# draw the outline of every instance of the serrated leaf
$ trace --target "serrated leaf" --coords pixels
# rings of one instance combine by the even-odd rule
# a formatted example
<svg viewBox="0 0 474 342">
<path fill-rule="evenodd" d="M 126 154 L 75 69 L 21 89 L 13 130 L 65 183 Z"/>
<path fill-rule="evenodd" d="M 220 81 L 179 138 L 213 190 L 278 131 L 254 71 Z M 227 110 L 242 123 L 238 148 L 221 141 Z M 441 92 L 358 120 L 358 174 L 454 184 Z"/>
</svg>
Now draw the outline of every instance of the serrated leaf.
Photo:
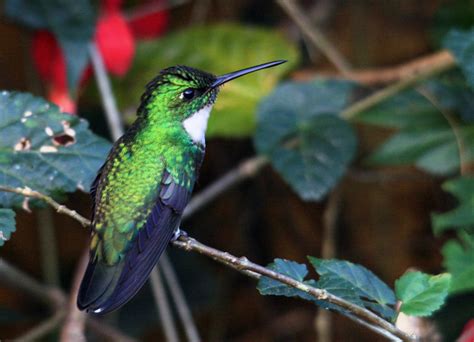
<svg viewBox="0 0 474 342">
<path fill-rule="evenodd" d="M 454 239 L 447 242 L 442 249 L 443 259 L 443 265 L 452 276 L 450 291 L 452 293 L 459 293 L 474 290 L 474 236 L 467 234 L 461 234 L 460 241 L 454 240 Z"/>
<path fill-rule="evenodd" d="M 455 57 L 467 80 L 472 87 L 474 87 L 474 27 L 469 30 L 459 30 L 455 29 L 450 31 L 446 36 L 443 43 L 443 46 L 451 51 Z"/>
<path fill-rule="evenodd" d="M 273 279 L 264 276 L 260 278 L 257 288 L 261 295 L 277 295 L 290 297 L 297 296 L 307 299 L 308 295 L 304 292 L 291 287 Z M 297 263 L 296 262 L 282 259 L 275 259 L 273 263 L 269 264 L 267 268 L 287 276 L 301 282 L 303 282 L 308 273 L 306 265 Z"/>
<path fill-rule="evenodd" d="M 0 184 L 11 187 L 22 187 L 26 186 L 49 195 L 58 193 L 71 192 L 79 189 L 87 191 L 98 170 L 104 161 L 110 145 L 106 140 L 95 135 L 89 130 L 87 122 L 77 117 L 61 113 L 56 106 L 40 98 L 27 93 L 12 92 L 2 91 L 0 97 Z M 7 207 L 22 205 L 23 197 L 19 195 L 0 192 L 0 206 Z"/>
<path fill-rule="evenodd" d="M 347 105 L 350 90 L 354 87 L 351 83 L 342 81 L 331 81 L 319 80 L 308 83 L 299 83 L 289 82 L 277 87 L 273 93 L 262 101 L 258 109 L 257 130 L 255 138 L 255 145 L 259 153 L 269 156 L 272 164 L 275 168 L 299 195 L 303 200 L 319 200 L 336 185 L 354 156 L 356 148 L 356 138 L 351 126 L 336 115 Z M 296 144 L 291 143 L 291 139 L 298 139 Z"/>
<path fill-rule="evenodd" d="M 311 263 L 320 277 L 318 281 L 318 286 L 325 289 L 331 293 L 347 300 L 357 305 L 368 308 L 388 319 L 393 319 L 395 315 L 393 307 L 395 304 L 395 296 L 393 292 L 389 287 L 370 271 L 364 267 L 350 262 L 334 259 L 325 260 L 309 256 L 308 258 Z"/>
<path fill-rule="evenodd" d="M 458 207 L 450 211 L 440 214 L 432 214 L 432 223 L 435 234 L 439 234 L 449 229 L 464 229 L 474 227 L 474 178 L 470 177 L 460 177 L 462 178 L 453 179 L 445 182 L 442 187 L 446 191 L 456 197 L 459 203 Z"/>
<path fill-rule="evenodd" d="M 451 281 L 451 275 L 447 273 L 436 275 L 431 275 L 420 272 L 410 272 L 405 274 L 395 282 L 395 289 L 397 297 L 402 303 L 400 309 L 400 311 L 408 315 L 415 316 L 429 316 L 435 311 L 439 309 L 443 304 L 448 294 Z"/>
<path fill-rule="evenodd" d="M 245 137 L 253 134 L 255 127 L 255 111 L 258 101 L 270 92 L 280 78 L 295 66 L 299 60 L 299 54 L 295 46 L 273 30 L 232 24 L 220 24 L 211 26 L 197 27 L 192 27 L 168 35 L 157 40 L 138 43 L 132 68 L 124 78 L 115 82 L 119 103 L 122 108 L 136 108 L 146 83 L 153 79 L 161 69 L 179 64 L 195 67 L 217 75 L 278 59 L 285 59 L 289 61 L 277 67 L 240 78 L 226 84 L 220 93 L 209 121 L 207 136 Z"/>
<path fill-rule="evenodd" d="M 92 39 L 94 32 L 94 28 L 95 16 L 89 0 L 7 0 L 5 7 L 7 15 L 23 24 L 36 29 L 43 28 L 53 32 L 60 44 L 64 55 L 65 55 L 69 90 L 74 93 L 88 61 L 88 44 Z"/>
<path fill-rule="evenodd" d="M 342 311 L 338 307 L 323 301 L 316 300 L 314 297 L 305 292 L 282 283 L 276 280 L 263 276 L 259 280 L 257 287 L 257 289 L 261 295 L 273 295 L 291 297 L 297 297 L 311 301 L 324 308 L 327 309 L 329 308 Z M 276 258 L 272 264 L 267 265 L 267 268 L 313 287 L 317 288 L 318 286 L 317 282 L 313 279 L 305 280 L 308 273 L 306 265 L 297 263 L 293 261 Z"/>
<path fill-rule="evenodd" d="M 15 219 L 15 213 L 13 210 L 9 209 L 4 209 L 0 208 L 0 246 L 3 246 L 5 242 L 6 241 L 10 239 L 12 233 L 15 232 L 16 228 Z"/>
</svg>

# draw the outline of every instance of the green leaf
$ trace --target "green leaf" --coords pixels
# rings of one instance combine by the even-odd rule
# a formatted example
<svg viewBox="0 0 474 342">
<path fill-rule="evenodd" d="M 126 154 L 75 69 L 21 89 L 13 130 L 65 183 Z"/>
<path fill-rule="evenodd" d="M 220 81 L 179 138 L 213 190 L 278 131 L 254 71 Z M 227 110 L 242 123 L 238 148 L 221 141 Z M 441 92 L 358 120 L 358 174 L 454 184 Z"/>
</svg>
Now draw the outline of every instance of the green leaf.
<svg viewBox="0 0 474 342">
<path fill-rule="evenodd" d="M 344 312 L 343 310 L 336 306 L 326 302 L 317 300 L 314 297 L 303 291 L 289 286 L 278 281 L 264 276 L 259 279 L 257 289 L 261 295 L 271 295 L 291 297 L 298 297 L 313 302 L 326 309 L 330 308 L 336 310 Z M 318 288 L 317 282 L 314 279 L 304 280 L 308 273 L 306 265 L 283 259 L 275 259 L 273 263 L 267 265 L 267 268 L 313 287 Z"/>
<path fill-rule="evenodd" d="M 308 258 L 311 263 L 320 277 L 317 285 L 331 293 L 347 300 L 357 305 L 365 307 L 378 313 L 388 319 L 393 319 L 395 315 L 393 307 L 395 304 L 395 296 L 392 290 L 374 274 L 363 266 L 351 263 L 351 262 L 334 259 L 325 260 L 309 256 Z"/>
<path fill-rule="evenodd" d="M 216 74 L 222 74 L 247 67 L 278 59 L 287 59 L 288 62 L 277 67 L 240 78 L 228 83 L 221 91 L 210 118 L 207 133 L 208 137 L 216 136 L 243 137 L 253 134 L 255 127 L 255 112 L 256 106 L 260 99 L 271 91 L 279 79 L 295 66 L 299 60 L 298 49 L 274 30 L 231 24 L 220 24 L 211 26 L 193 27 L 168 35 L 161 39 L 138 43 L 133 65 L 126 77 L 115 82 L 119 103 L 122 108 L 136 108 L 145 84 L 155 77 L 160 69 L 179 64 L 191 66 Z"/>
<path fill-rule="evenodd" d="M 397 297 L 402 303 L 399 311 L 411 316 L 429 316 L 443 305 L 448 294 L 451 281 L 451 275 L 447 273 L 434 276 L 420 272 L 410 272 L 405 274 L 395 282 L 395 289 Z"/>
<path fill-rule="evenodd" d="M 467 234 L 460 234 L 461 241 L 454 240 L 454 239 L 447 242 L 442 249 L 443 259 L 443 264 L 452 275 L 452 279 L 450 291 L 452 293 L 459 293 L 474 290 L 474 236 Z"/>
<path fill-rule="evenodd" d="M 398 128 L 400 132 L 396 133 L 383 144 L 368 158 L 368 162 L 377 165 L 388 165 L 415 164 L 418 168 L 434 174 L 445 175 L 458 171 L 460 166 L 458 138 L 462 141 L 463 149 L 463 157 L 466 162 L 474 160 L 474 124 L 460 123 L 456 134 L 442 113 L 423 96 L 415 91 L 408 91 L 398 95 L 371 109 L 359 115 L 356 119 L 362 122 L 392 128 Z M 444 110 L 461 112 L 461 108 L 467 108 L 466 101 L 462 102 L 460 97 L 468 94 L 460 95 L 460 88 L 454 88 L 457 83 L 443 83 L 439 81 L 424 84 L 426 88 L 438 98 Z"/>
<path fill-rule="evenodd" d="M 259 280 L 257 288 L 261 295 L 276 295 L 289 297 L 298 296 L 308 300 L 309 295 L 302 291 L 291 287 L 273 279 L 262 276 Z M 267 268 L 287 276 L 298 281 L 303 282 L 308 273 L 306 265 L 297 263 L 296 262 L 282 259 L 275 259 L 273 263 L 269 264 Z"/>
<path fill-rule="evenodd" d="M 474 88 L 474 27 L 469 30 L 459 30 L 455 29 L 450 31 L 445 38 L 443 43 L 444 47 L 448 49 L 453 53 L 469 84 Z"/>
<path fill-rule="evenodd" d="M 53 32 L 60 44 L 66 60 L 66 64 L 68 80 L 68 85 L 71 92 L 74 93 L 79 81 L 88 61 L 88 44 L 92 39 L 94 32 L 94 28 L 95 16 L 89 0 L 7 0 L 5 7 L 7 15 L 23 24 L 36 29 L 43 28 Z"/>
<path fill-rule="evenodd" d="M 0 246 L 3 246 L 5 242 L 6 241 L 10 239 L 12 233 L 15 232 L 16 228 L 15 221 L 15 213 L 13 210 L 9 209 L 4 209 L 0 208 Z"/>
<path fill-rule="evenodd" d="M 49 195 L 53 194 L 76 191 L 76 189 L 87 190 L 98 170 L 104 161 L 110 145 L 107 141 L 93 134 L 88 128 L 87 122 L 75 116 L 60 113 L 56 106 L 30 94 L 4 91 L 0 93 L 0 160 L 0 184 L 11 187 L 22 187 L 26 186 Z M 20 206 L 24 197 L 4 192 L 0 192 L 0 207 Z"/>
<path fill-rule="evenodd" d="M 435 234 L 439 234 L 449 229 L 466 229 L 474 226 L 474 178 L 470 177 L 461 177 L 459 178 L 450 180 L 445 182 L 442 187 L 446 191 L 450 193 L 457 198 L 459 205 L 457 208 L 442 214 L 432 214 L 432 223 Z"/>
<path fill-rule="evenodd" d="M 262 154 L 269 156 L 272 164 L 275 168 L 299 195 L 303 200 L 319 200 L 336 185 L 354 156 L 356 149 L 356 138 L 351 126 L 337 115 L 347 104 L 352 84 L 344 81 L 331 81 L 319 80 L 308 83 L 300 83 L 288 82 L 276 88 L 274 92 L 263 101 L 259 107 L 257 129 L 255 140 L 256 149 Z M 295 144 L 291 139 L 298 139 Z"/>
</svg>

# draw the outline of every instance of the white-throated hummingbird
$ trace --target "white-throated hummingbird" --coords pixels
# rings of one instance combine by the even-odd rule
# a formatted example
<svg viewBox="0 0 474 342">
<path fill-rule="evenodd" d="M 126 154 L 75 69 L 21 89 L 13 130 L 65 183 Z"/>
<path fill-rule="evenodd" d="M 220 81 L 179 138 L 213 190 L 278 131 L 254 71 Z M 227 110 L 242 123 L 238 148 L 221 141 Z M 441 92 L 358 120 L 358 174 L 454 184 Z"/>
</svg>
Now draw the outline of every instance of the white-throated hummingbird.
<svg viewBox="0 0 474 342">
<path fill-rule="evenodd" d="M 216 99 L 220 86 L 229 81 L 249 73 L 281 64 L 286 61 L 279 60 L 236 71 L 217 77 L 209 73 L 185 66 L 177 66 L 164 69 L 147 85 L 137 112 L 137 119 L 122 137 L 115 142 L 104 164 L 99 171 L 90 191 L 93 200 L 92 231 L 89 263 L 80 287 L 77 302 L 79 309 L 103 314 L 119 308 L 132 298 L 144 284 L 160 256 L 179 228 L 182 213 L 190 198 L 205 153 L 205 134 L 211 109 Z"/>
</svg>

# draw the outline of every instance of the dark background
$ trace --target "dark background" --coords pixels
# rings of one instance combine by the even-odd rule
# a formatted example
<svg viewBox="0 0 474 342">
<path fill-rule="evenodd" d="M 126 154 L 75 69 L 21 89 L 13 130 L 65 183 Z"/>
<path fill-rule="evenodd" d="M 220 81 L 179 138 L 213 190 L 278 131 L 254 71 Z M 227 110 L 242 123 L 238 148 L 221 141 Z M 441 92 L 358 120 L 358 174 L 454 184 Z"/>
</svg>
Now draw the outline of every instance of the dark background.
<svg viewBox="0 0 474 342">
<path fill-rule="evenodd" d="M 338 211 L 335 238 L 335 257 L 364 265 L 390 285 L 409 268 L 416 268 L 429 273 L 441 272 L 440 248 L 444 240 L 434 237 L 430 225 L 430 212 L 451 209 L 454 201 L 439 189 L 443 179 L 426 174 L 411 167 L 368 168 L 359 161 L 385 139 L 391 132 L 367 126 L 358 126 L 359 141 L 358 158 L 338 188 L 339 200 L 330 207 L 327 200 L 317 203 L 303 203 L 271 168 L 267 167 L 254 178 L 226 192 L 182 225 L 190 235 L 207 244 L 262 264 L 267 264 L 277 257 L 305 263 L 307 255 L 320 256 L 323 242 L 324 216 L 329 207 Z M 260 296 L 255 288 L 255 281 L 200 255 L 169 248 L 204 341 L 316 341 L 315 321 L 318 310 L 314 305 L 296 299 Z M 390 66 L 406 62 L 435 50 L 444 27 L 443 8 L 462 3 L 472 7 L 471 1 L 336 1 L 299 1 L 355 69 Z M 315 62 L 311 62 L 306 48 L 296 27 L 282 10 L 272 1 L 222 1 L 209 1 L 205 14 L 200 20 L 207 23 L 230 21 L 268 26 L 280 31 L 300 46 L 305 57 L 297 74 L 337 73 L 322 55 L 315 51 Z M 0 25 L 0 89 L 30 91 L 41 96 L 43 89 L 32 65 L 29 47 L 32 33 L 2 18 Z M 10 242 L 1 248 L 1 256 L 37 279 L 43 280 L 37 224 L 52 212 L 17 213 L 17 230 Z M 11 289 L 0 288 L 0 330 L 3 338 L 12 338 L 41 321 L 48 314 L 41 305 L 26 296 Z M 242 161 L 255 153 L 250 139 L 228 139 L 216 138 L 209 141 L 196 193 Z M 119 313 L 108 319 L 127 333 L 143 340 L 157 340 L 163 337 L 149 289 L 146 285 L 138 296 Z M 70 218 L 53 213 L 61 284 L 64 289 L 69 288 L 74 270 L 88 237 L 88 232 Z M 333 341 L 374 341 L 377 336 L 339 315 L 331 314 L 333 322 L 332 337 Z M 170 31 L 189 24 L 196 2 L 190 1 L 171 10 Z M 91 214 L 88 194 L 76 193 L 67 197 L 66 205 L 87 217 Z M 81 97 L 78 112 L 102 111 L 100 104 Z M 103 115 L 95 115 L 91 121 L 92 130 L 107 136 Z"/>
</svg>

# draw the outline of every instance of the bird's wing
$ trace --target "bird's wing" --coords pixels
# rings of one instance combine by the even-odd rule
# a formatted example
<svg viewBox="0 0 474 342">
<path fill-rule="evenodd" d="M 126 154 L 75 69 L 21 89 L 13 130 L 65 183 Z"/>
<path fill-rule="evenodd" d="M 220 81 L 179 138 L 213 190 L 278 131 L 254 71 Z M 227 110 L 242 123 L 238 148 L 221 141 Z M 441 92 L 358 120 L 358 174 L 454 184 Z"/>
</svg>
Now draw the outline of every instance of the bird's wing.
<svg viewBox="0 0 474 342">
<path fill-rule="evenodd" d="M 130 242 L 130 247 L 117 264 L 109 265 L 101 259 L 92 256 L 80 287 L 78 298 L 78 307 L 97 313 L 106 313 L 118 308 L 132 298 L 144 284 L 157 261 L 171 239 L 176 228 L 178 228 L 182 213 L 190 198 L 194 179 L 176 181 L 165 169 L 155 202 L 143 226 L 139 229 Z M 97 186 L 92 186 L 92 192 L 97 191 Z M 184 184 L 191 184 L 190 188 Z"/>
</svg>

